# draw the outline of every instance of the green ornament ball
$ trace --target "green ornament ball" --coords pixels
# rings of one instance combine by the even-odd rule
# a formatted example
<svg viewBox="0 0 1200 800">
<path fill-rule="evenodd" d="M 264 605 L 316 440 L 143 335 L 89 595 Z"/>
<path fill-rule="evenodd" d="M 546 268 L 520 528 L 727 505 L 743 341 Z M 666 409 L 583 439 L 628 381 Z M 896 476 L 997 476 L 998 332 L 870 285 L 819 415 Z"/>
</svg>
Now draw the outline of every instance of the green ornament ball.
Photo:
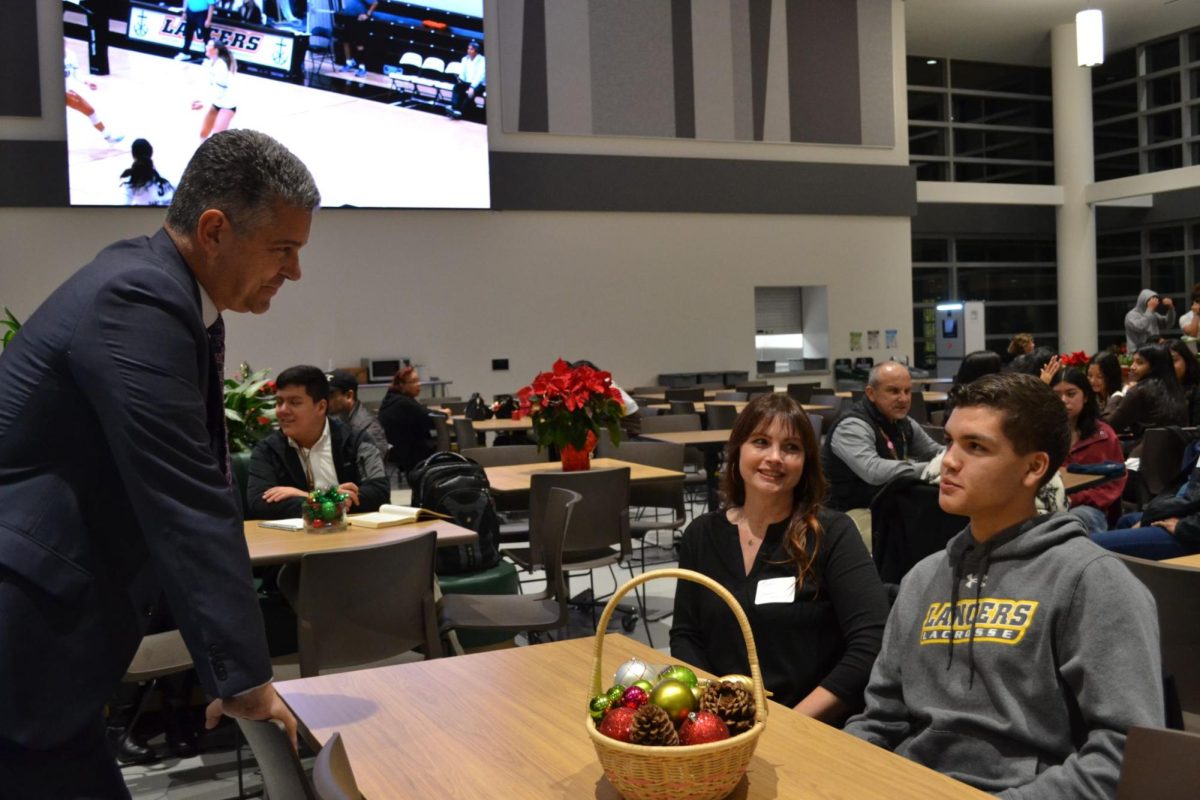
<svg viewBox="0 0 1200 800">
<path fill-rule="evenodd" d="M 623 696 L 626 687 L 619 685 L 614 685 L 604 693 L 611 705 L 619 704 Z"/>
<path fill-rule="evenodd" d="M 637 681 L 631 685 L 641 688 L 649 694 L 653 689 L 653 685 L 650 681 L 642 679 Z"/>
<path fill-rule="evenodd" d="M 321 507 L 321 516 L 323 520 L 330 521 L 335 520 L 338 515 L 338 507 L 333 501 L 325 501 Z"/>
<path fill-rule="evenodd" d="M 597 695 L 590 700 L 589 705 L 589 715 L 593 720 L 597 721 L 601 720 L 611 705 L 608 695 Z"/>
<path fill-rule="evenodd" d="M 681 665 L 671 665 L 663 669 L 658 676 L 659 680 L 677 680 L 685 684 L 690 688 L 695 688 L 698 684 L 698 679 L 695 673 L 688 667 Z"/>
<path fill-rule="evenodd" d="M 697 708 L 698 702 L 692 691 L 692 688 L 679 680 L 668 679 L 660 682 L 654 687 L 650 698 L 651 702 L 660 707 L 666 712 L 673 722 L 678 724 L 687 718 L 688 714 Z"/>
</svg>

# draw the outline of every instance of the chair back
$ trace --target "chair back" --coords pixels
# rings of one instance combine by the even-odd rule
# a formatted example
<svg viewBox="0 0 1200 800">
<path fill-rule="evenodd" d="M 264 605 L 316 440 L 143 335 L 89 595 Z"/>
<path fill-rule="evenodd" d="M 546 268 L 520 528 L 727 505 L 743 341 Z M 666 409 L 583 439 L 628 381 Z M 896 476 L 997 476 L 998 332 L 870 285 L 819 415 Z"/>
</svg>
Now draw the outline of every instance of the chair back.
<svg viewBox="0 0 1200 800">
<path fill-rule="evenodd" d="M 301 559 L 299 589 L 296 603 L 301 677 L 316 676 L 321 669 L 351 666 L 385 659 L 424 646 L 426 659 L 442 656 L 433 594 L 436 532 L 430 531 L 413 538 L 372 547 L 307 553 Z"/>
<path fill-rule="evenodd" d="M 615 458 L 630 462 L 683 473 L 685 449 L 683 445 L 665 442 L 644 442 L 636 441 L 624 442 L 616 448 L 607 440 L 602 440 L 598 452 L 602 457 Z M 669 509 L 672 513 L 672 521 L 681 524 L 686 520 L 686 509 L 683 479 L 661 480 L 632 482 L 629 489 L 630 498 L 629 503 L 631 507 Z M 655 525 L 671 526 L 656 519 Z"/>
<path fill-rule="evenodd" d="M 654 386 L 645 386 L 635 387 L 629 392 L 631 395 L 648 394 L 658 394 L 667 392 L 668 387 L 660 385 L 656 385 Z"/>
<path fill-rule="evenodd" d="M 787 393 L 799 402 L 803 404 L 807 404 L 811 401 L 814 391 L 820 388 L 820 383 L 791 383 L 787 385 Z"/>
<path fill-rule="evenodd" d="M 921 426 L 934 442 L 940 445 L 945 445 L 945 429 L 942 427 L 930 424 L 922 424 Z"/>
<path fill-rule="evenodd" d="M 757 382 L 739 384 L 735 386 L 736 391 L 745 393 L 748 399 L 753 399 L 755 395 L 770 393 L 774 392 L 774 387 L 765 381 Z"/>
<path fill-rule="evenodd" d="M 475 461 L 483 467 L 491 467 L 543 463 L 549 460 L 549 449 L 541 449 L 536 445 L 507 445 L 498 447 L 469 447 L 460 449 L 460 453 L 464 456 Z"/>
<path fill-rule="evenodd" d="M 289 738 L 282 724 L 275 720 L 251 720 L 236 718 L 237 725 L 250 746 L 262 776 L 265 792 L 269 797 L 284 798 L 295 798 L 299 800 L 318 800 L 313 787 L 297 754 L 292 748 Z"/>
<path fill-rule="evenodd" d="M 900 475 L 883 486 L 871 502 L 872 536 L 872 555 L 883 583 L 899 583 L 902 577 L 923 558 L 944 548 L 948 541 L 968 525 L 968 518 L 946 513 L 939 506 L 939 486 L 926 483 L 912 475 Z"/>
<path fill-rule="evenodd" d="M 421 68 L 423 61 L 422 56 L 415 52 L 409 52 L 403 54 L 398 63 L 402 67 L 405 74 L 416 74 Z"/>
<path fill-rule="evenodd" d="M 177 629 L 144 636 L 122 680 L 126 682 L 139 683 L 152 680 L 163 676 L 187 671 L 193 669 L 193 659 Z"/>
<path fill-rule="evenodd" d="M 1168 489 L 1179 476 L 1183 467 L 1182 460 L 1187 444 L 1184 437 L 1175 431 L 1159 427 L 1146 430 L 1142 440 L 1140 462 L 1138 473 L 1139 479 L 1148 494 L 1147 500 Z M 1195 428 L 1182 428 L 1182 432 L 1193 432 Z"/>
<path fill-rule="evenodd" d="M 1200 795 L 1200 734 L 1164 729 L 1135 726 L 1127 731 L 1121 774 L 1115 800 L 1193 800 Z"/>
<path fill-rule="evenodd" d="M 809 413 L 808 416 L 809 422 L 813 429 L 816 440 L 820 443 L 822 435 L 824 419 L 821 415 L 814 413 Z"/>
<path fill-rule="evenodd" d="M 340 733 L 334 732 L 318 753 L 313 767 L 312 780 L 318 800 L 362 800 Z"/>
<path fill-rule="evenodd" d="M 699 414 L 669 414 L 649 417 L 642 420 L 641 433 L 646 434 L 688 431 L 702 431 L 701 420 Z"/>
<path fill-rule="evenodd" d="M 436 448 L 436 452 L 447 452 L 451 450 L 449 424 L 445 418 L 439 415 L 432 415 L 431 419 L 435 434 Z"/>
<path fill-rule="evenodd" d="M 739 391 L 721 391 L 716 393 L 714 400 L 720 402 L 739 402 L 748 400 L 747 393 Z"/>
<path fill-rule="evenodd" d="M 1194 607 L 1200 595 L 1200 568 L 1190 567 L 1120 555 L 1121 559 L 1136 577 L 1148 587 L 1156 603 L 1158 616 L 1163 669 L 1175 678 L 1182 711 L 1192 714 L 1200 714 L 1200 626 L 1197 622 Z"/>
<path fill-rule="evenodd" d="M 925 424 L 929 422 L 929 415 L 923 392 L 915 389 L 912 393 L 912 398 L 911 405 L 908 417 L 919 424 Z"/>
<path fill-rule="evenodd" d="M 668 402 L 676 400 L 705 401 L 705 389 L 701 387 L 693 388 L 674 388 L 665 390 L 665 398 Z"/>
<path fill-rule="evenodd" d="M 580 495 L 580 501 L 575 505 L 567 530 L 563 555 L 564 567 L 569 568 L 573 561 L 588 560 L 599 551 L 619 547 L 619 556 L 614 557 L 613 562 L 628 558 L 632 551 L 629 527 L 630 468 L 624 467 L 615 469 L 595 469 L 586 471 L 537 473 L 531 476 L 530 521 L 531 557 L 535 564 L 545 565 L 545 551 L 538 552 L 538 543 L 547 541 L 543 524 L 544 514 L 542 510 L 547 508 L 550 489 L 557 488 L 567 489 Z"/>
<path fill-rule="evenodd" d="M 465 448 L 475 447 L 479 447 L 479 440 L 473 424 L 472 420 L 460 417 L 453 417 L 452 420 L 456 440 L 460 451 Z"/>
<path fill-rule="evenodd" d="M 851 399 L 854 403 L 860 400 L 865 396 L 865 390 L 859 390 L 851 390 Z"/>
<path fill-rule="evenodd" d="M 695 401 L 687 400 L 670 400 L 669 405 L 671 414 L 693 414 L 697 413 Z"/>
<path fill-rule="evenodd" d="M 567 535 L 574 509 L 582 499 L 580 493 L 559 487 L 552 487 L 546 492 L 545 504 L 540 512 L 541 524 L 537 526 L 537 541 L 533 539 L 533 532 L 531 528 L 531 548 L 543 554 L 545 574 L 547 579 L 547 592 L 558 601 L 560 610 L 558 626 L 565 625 L 569 614 L 569 591 L 563 567 L 563 554 Z"/>
<path fill-rule="evenodd" d="M 810 398 L 809 404 L 814 405 L 827 406 L 827 409 L 815 412 L 824 420 L 826 430 L 835 421 L 841 412 L 843 405 L 844 398 L 840 398 L 834 394 L 821 394 L 813 393 Z M 844 401 L 848 403 L 853 401 Z"/>
<path fill-rule="evenodd" d="M 737 406 L 730 404 L 706 403 L 707 426 L 708 430 L 720 430 L 731 429 L 738 415 Z"/>
</svg>

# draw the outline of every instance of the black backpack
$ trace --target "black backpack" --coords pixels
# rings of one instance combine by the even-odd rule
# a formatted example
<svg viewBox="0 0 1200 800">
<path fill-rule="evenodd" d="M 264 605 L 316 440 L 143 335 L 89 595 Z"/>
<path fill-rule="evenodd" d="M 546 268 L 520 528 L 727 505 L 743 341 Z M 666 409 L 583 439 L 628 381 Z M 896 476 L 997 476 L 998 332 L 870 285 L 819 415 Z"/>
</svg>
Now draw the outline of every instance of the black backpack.
<svg viewBox="0 0 1200 800">
<path fill-rule="evenodd" d="M 473 393 L 468 400 L 463 413 L 466 418 L 473 421 L 477 421 L 486 420 L 492 418 L 492 412 L 479 393 Z"/>
<path fill-rule="evenodd" d="M 439 452 L 430 456 L 415 466 L 407 475 L 412 491 L 411 505 L 449 515 L 457 525 L 475 531 L 479 538 L 476 544 L 437 548 L 436 573 L 451 574 L 482 571 L 499 563 L 499 522 L 485 471 L 479 464 L 457 453 Z"/>
</svg>

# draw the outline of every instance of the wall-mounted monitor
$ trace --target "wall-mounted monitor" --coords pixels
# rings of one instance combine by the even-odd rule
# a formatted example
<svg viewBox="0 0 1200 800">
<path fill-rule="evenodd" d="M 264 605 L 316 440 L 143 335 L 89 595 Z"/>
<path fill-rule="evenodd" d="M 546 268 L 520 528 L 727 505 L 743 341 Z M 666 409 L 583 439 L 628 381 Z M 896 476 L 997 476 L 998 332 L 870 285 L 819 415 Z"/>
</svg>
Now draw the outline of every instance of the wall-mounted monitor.
<svg viewBox="0 0 1200 800">
<path fill-rule="evenodd" d="M 186 13 L 187 1 L 87 0 L 64 4 L 64 68 L 71 205 L 150 204 L 164 192 L 128 192 L 121 175 L 134 164 L 133 142 L 140 139 L 150 143 L 153 165 L 162 178 L 175 184 L 202 137 L 224 128 L 254 128 L 275 137 L 296 153 L 314 173 L 325 207 L 418 208 L 486 208 L 490 206 L 486 113 L 486 63 L 482 0 L 422 0 L 420 5 L 382 0 L 368 17 L 369 0 L 215 0 L 207 40 L 200 31 L 209 12 Z"/>
</svg>

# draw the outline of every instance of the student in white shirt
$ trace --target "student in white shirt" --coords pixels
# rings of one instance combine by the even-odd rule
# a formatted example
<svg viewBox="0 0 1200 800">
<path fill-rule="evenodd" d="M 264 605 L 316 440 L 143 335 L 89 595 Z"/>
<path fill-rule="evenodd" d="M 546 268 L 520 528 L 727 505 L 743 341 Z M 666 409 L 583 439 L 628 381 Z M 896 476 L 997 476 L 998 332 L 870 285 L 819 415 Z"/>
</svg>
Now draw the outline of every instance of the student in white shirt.
<svg viewBox="0 0 1200 800">
<path fill-rule="evenodd" d="M 192 103 L 192 110 L 199 110 L 208 106 L 201 125 L 200 137 L 202 141 L 211 135 L 228 129 L 237 110 L 237 106 L 232 84 L 234 76 L 237 72 L 237 61 L 227 46 L 210 39 L 206 47 L 206 67 L 208 74 L 209 99 L 207 103 L 199 99 Z"/>
</svg>

